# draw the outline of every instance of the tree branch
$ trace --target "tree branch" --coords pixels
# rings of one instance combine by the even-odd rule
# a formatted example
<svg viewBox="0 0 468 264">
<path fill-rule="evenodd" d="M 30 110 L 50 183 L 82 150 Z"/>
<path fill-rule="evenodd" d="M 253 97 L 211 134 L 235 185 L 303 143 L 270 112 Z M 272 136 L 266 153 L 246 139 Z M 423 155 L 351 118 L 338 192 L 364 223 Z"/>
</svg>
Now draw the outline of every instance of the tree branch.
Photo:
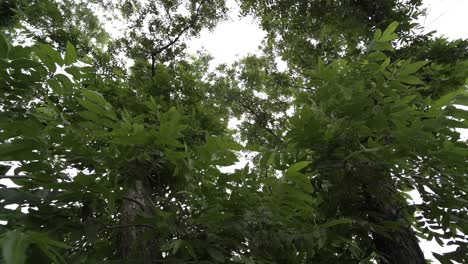
<svg viewBox="0 0 468 264">
<path fill-rule="evenodd" d="M 178 41 L 184 33 L 194 26 L 200 13 L 199 13 L 201 8 L 203 4 L 203 2 L 202 1 L 198 7 L 197 6 L 196 12 L 194 16 L 191 20 L 176 36 L 176 37 L 171 40 L 165 45 L 159 48 L 154 50 L 151 54 L 151 56 L 155 56 L 167 49 Z"/>
<path fill-rule="evenodd" d="M 274 131 L 265 124 L 264 126 L 261 126 L 263 129 L 277 139 L 280 143 L 284 143 L 284 142 L 283 138 L 278 135 L 274 133 Z M 256 121 L 258 120 L 259 122 L 260 118 L 254 109 L 253 109 L 248 105 L 242 102 L 240 102 L 241 106 L 247 109 L 250 113 L 251 114 L 255 116 Z"/>
<path fill-rule="evenodd" d="M 17 175 L 0 175 L 0 179 L 28 179 L 37 180 L 37 178 L 27 176 Z"/>
<path fill-rule="evenodd" d="M 120 198 L 123 200 L 127 200 L 135 203 L 143 210 L 141 211 L 145 211 L 145 206 L 139 201 L 132 198 L 127 197 L 123 196 Z"/>
<path fill-rule="evenodd" d="M 124 224 L 122 225 L 117 225 L 109 226 L 102 230 L 100 231 L 104 231 L 106 229 L 111 229 L 122 228 L 139 227 L 144 227 L 153 229 L 156 228 L 152 225 L 148 224 Z"/>
<path fill-rule="evenodd" d="M 143 227 L 152 229 L 156 229 L 155 228 L 153 225 L 147 224 L 121 224 L 123 225 L 119 225 L 107 226 L 104 228 L 98 231 L 97 234 L 99 234 L 108 230 L 114 229 L 125 228 L 139 227 Z"/>
</svg>

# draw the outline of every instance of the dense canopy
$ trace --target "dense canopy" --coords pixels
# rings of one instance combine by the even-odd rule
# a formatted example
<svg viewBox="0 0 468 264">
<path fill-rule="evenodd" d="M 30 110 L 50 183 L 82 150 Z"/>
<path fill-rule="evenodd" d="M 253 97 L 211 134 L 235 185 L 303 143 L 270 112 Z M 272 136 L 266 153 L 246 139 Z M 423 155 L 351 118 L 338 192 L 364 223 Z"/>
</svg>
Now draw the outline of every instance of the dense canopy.
<svg viewBox="0 0 468 264">
<path fill-rule="evenodd" d="M 221 65 L 211 72 L 209 53 L 187 54 L 186 40 L 228 18 L 225 0 L 87 1 L 83 0 L 5 0 L 0 3 L 0 224 L 1 263 L 243 263 L 247 264 L 366 263 L 427 263 L 418 239 L 435 240 L 441 245 L 457 245 L 455 252 L 433 255 L 440 263 L 468 262 L 468 144 L 459 133 L 468 126 L 468 40 L 449 40 L 421 31 L 415 19 L 424 13 L 420 0 L 337 1 L 237 0 L 243 15 L 253 15 L 267 34 L 260 55 L 249 55 L 230 65 Z M 105 23 L 118 23 L 123 30 L 117 34 L 105 31 Z M 236 162 L 249 158 L 246 167 L 231 169 Z M 276 63 L 280 59 L 287 64 L 286 70 L 279 70 Z M 228 128 L 229 120 L 240 120 L 236 129 Z"/>
</svg>

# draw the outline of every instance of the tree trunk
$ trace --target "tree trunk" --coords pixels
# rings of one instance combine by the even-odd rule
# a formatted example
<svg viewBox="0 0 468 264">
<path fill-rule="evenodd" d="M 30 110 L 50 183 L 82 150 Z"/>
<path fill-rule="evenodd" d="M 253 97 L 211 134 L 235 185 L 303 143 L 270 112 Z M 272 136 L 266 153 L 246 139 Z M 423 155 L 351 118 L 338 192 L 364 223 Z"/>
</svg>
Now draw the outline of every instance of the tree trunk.
<svg viewBox="0 0 468 264">
<path fill-rule="evenodd" d="M 143 180 L 135 180 L 133 188 L 127 191 L 120 210 L 121 214 L 121 225 L 119 237 L 119 254 L 124 263 L 141 263 L 145 264 L 156 263 L 160 256 L 158 246 L 157 239 L 148 239 L 144 233 L 151 232 L 152 227 L 149 225 L 140 225 L 135 222 L 139 213 L 144 212 L 151 212 L 151 204 L 148 199 L 151 195 L 149 185 Z"/>
<path fill-rule="evenodd" d="M 395 222 L 401 224 L 398 231 L 385 229 L 385 235 L 380 232 L 372 232 L 372 234 L 376 250 L 381 255 L 380 260 L 381 263 L 396 264 L 427 264 L 424 255 L 419 245 L 418 240 L 410 225 L 400 210 L 402 207 L 395 198 L 397 192 L 394 186 L 389 184 L 392 178 L 388 177 L 387 179 L 378 179 L 373 181 L 366 191 L 366 198 L 367 202 L 366 209 L 372 212 L 369 216 L 369 221 L 380 226 L 386 222 Z"/>
<path fill-rule="evenodd" d="M 427 263 L 424 257 L 424 254 L 419 246 L 417 238 L 414 233 L 410 227 L 406 227 L 400 232 L 390 232 L 391 239 L 376 233 L 373 233 L 374 241 L 377 250 L 381 255 L 380 262 L 382 263 L 397 264 L 401 263 L 410 264 L 425 264 Z"/>
</svg>

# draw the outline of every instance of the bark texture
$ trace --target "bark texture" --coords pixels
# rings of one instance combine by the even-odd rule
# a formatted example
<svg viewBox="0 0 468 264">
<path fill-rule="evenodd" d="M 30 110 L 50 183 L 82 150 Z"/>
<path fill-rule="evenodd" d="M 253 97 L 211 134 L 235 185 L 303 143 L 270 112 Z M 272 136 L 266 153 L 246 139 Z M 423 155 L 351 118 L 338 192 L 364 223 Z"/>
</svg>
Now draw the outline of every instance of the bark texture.
<svg viewBox="0 0 468 264">
<path fill-rule="evenodd" d="M 402 206 L 395 197 L 397 191 L 391 183 L 391 179 L 388 175 L 388 178 L 381 178 L 375 181 L 368 188 L 366 197 L 367 203 L 366 208 L 375 214 L 369 215 L 369 220 L 377 225 L 381 225 L 386 222 L 396 222 L 401 224 L 399 231 L 394 231 L 386 230 L 387 236 L 377 232 L 372 232 L 375 248 L 381 256 L 380 262 L 387 264 L 427 264 L 424 255 L 419 245 L 418 240 L 410 225 L 404 216 L 401 210 Z"/>
<path fill-rule="evenodd" d="M 427 264 L 422 251 L 419 246 L 417 238 L 412 230 L 408 227 L 401 232 L 391 232 L 391 239 L 378 234 L 373 233 L 376 248 L 380 253 L 382 255 L 381 259 L 381 263 L 398 264 L 398 263 L 417 264 Z"/>
<path fill-rule="evenodd" d="M 133 187 L 127 191 L 125 198 L 122 203 L 121 210 L 121 223 L 122 227 L 119 236 L 119 254 L 124 263 L 144 263 L 142 264 L 156 263 L 160 257 L 157 240 L 156 238 L 148 239 L 145 237 L 145 233 L 151 231 L 152 227 L 148 225 L 140 225 L 136 223 L 137 216 L 143 212 L 151 212 L 151 204 L 148 199 L 151 197 L 150 186 L 143 180 L 136 180 Z"/>
</svg>

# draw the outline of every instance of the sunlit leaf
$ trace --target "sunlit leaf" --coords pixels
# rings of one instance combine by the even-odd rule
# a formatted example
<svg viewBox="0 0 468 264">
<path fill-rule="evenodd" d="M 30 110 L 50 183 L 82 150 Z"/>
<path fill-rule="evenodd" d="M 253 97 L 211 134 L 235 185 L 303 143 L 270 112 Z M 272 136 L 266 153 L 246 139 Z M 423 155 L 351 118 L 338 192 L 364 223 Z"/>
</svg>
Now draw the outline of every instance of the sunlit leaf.
<svg viewBox="0 0 468 264">
<path fill-rule="evenodd" d="M 2 248 L 2 253 L 5 264 L 21 264 L 26 263 L 27 256 L 26 251 L 30 244 L 28 237 L 23 233 L 17 230 L 12 230 L 14 231 L 9 231 L 3 234 L 0 241 Z"/>
<path fill-rule="evenodd" d="M 74 46 L 69 42 L 67 42 L 65 56 L 64 61 L 66 65 L 69 65 L 75 62 L 76 62 L 77 58 L 78 57 L 77 52 Z"/>
</svg>

